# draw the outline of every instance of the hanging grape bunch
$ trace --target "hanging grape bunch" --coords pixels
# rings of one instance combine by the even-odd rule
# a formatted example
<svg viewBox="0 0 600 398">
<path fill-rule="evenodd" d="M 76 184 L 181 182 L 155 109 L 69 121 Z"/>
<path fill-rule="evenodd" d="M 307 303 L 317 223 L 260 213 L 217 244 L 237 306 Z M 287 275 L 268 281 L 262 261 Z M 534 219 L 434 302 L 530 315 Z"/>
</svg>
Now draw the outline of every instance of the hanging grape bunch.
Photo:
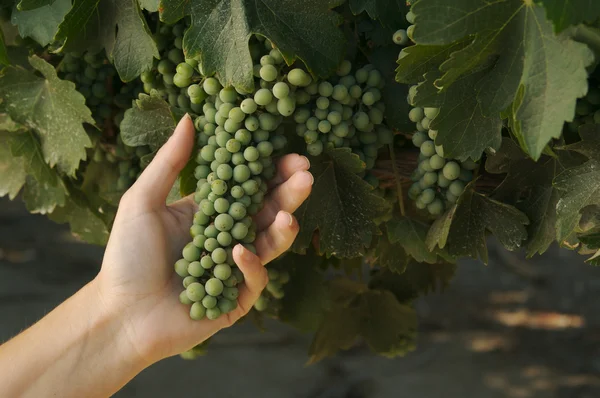
<svg viewBox="0 0 600 398">
<path fill-rule="evenodd" d="M 417 131 L 412 137 L 413 144 L 420 149 L 418 168 L 411 177 L 414 182 L 408 192 L 409 198 L 415 201 L 416 207 L 422 210 L 426 209 L 432 216 L 438 216 L 455 203 L 464 190 L 466 184 L 473 179 L 473 171 L 478 167 L 477 163 L 470 160 L 462 162 L 445 157 L 443 147 L 434 143 L 437 136 L 437 130 L 430 129 L 430 125 L 439 113 L 439 108 L 429 108 L 413 107 L 409 114 L 409 119 L 416 124 Z M 409 91 L 408 103 L 412 105 L 417 86 L 412 86 Z"/>
<path fill-rule="evenodd" d="M 190 318 L 197 320 L 204 318 L 214 319 L 235 309 L 239 292 L 236 286 L 244 280 L 243 275 L 234 263 L 232 247 L 241 242 L 249 251 L 256 252 L 253 245 L 256 235 L 256 225 L 251 217 L 261 211 L 267 188 L 267 181 L 275 175 L 275 167 L 272 160 L 274 152 L 284 148 L 286 141 L 281 124 L 284 117 L 292 115 L 295 109 L 295 96 L 283 97 L 276 87 L 276 81 L 283 82 L 286 71 L 281 54 L 266 40 L 263 46 L 271 58 L 278 57 L 260 72 L 261 79 L 257 78 L 257 89 L 252 93 L 244 93 L 229 87 L 223 88 L 215 77 L 204 78 L 202 85 L 192 84 L 186 90 L 192 99 L 198 92 L 204 102 L 201 114 L 196 119 L 194 124 L 199 133 L 198 140 L 201 147 L 196 159 L 198 164 L 195 173 L 198 182 L 194 200 L 200 205 L 190 232 L 193 239 L 183 250 L 183 258 L 176 263 L 175 270 L 183 279 L 184 290 L 180 296 L 181 302 L 190 306 Z M 254 50 L 255 61 L 265 57 L 264 52 Z M 253 43 L 255 50 L 260 40 L 256 39 Z M 288 87 L 289 95 L 296 87 Z M 274 91 L 281 97 L 277 100 Z"/>
<path fill-rule="evenodd" d="M 268 277 L 269 281 L 266 288 L 254 305 L 255 309 L 260 312 L 264 312 L 268 311 L 273 312 L 277 312 L 277 302 L 282 299 L 285 295 L 283 288 L 290 280 L 290 276 L 288 270 L 279 270 L 271 267 L 268 271 Z"/>
<path fill-rule="evenodd" d="M 118 127 L 123 119 L 124 111 L 130 107 L 132 100 L 136 99 L 142 90 L 138 82 L 124 83 L 116 76 L 116 70 L 103 53 L 86 52 L 85 54 L 72 52 L 66 54 L 58 68 L 62 78 L 74 82 L 78 90 L 86 100 L 86 104 L 90 109 L 98 127 L 103 128 L 108 128 L 112 125 Z"/>
<path fill-rule="evenodd" d="M 297 125 L 297 134 L 303 138 L 307 144 L 307 152 L 314 156 L 319 156 L 328 145 L 334 148 L 350 147 L 365 163 L 367 171 L 373 168 L 380 148 L 393 142 L 393 132 L 384 123 L 385 106 L 382 100 L 382 93 L 385 83 L 380 72 L 371 65 L 366 65 L 352 73 L 352 64 L 348 61 L 344 61 L 337 70 L 337 76 L 324 81 L 308 84 L 302 94 L 303 101 L 307 104 L 299 108 L 293 117 Z"/>
<path fill-rule="evenodd" d="M 180 22 L 174 25 L 162 25 L 155 37 L 156 42 L 162 59 L 154 61 L 154 70 L 144 72 L 141 76 L 144 90 L 148 95 L 154 90 L 172 105 L 185 111 L 198 114 L 202 112 L 202 104 L 207 94 L 196 84 L 193 89 L 187 89 L 194 83 L 200 82 L 203 77 L 198 68 L 198 60 L 186 58 L 182 49 L 183 37 L 186 27 L 185 22 Z"/>
</svg>

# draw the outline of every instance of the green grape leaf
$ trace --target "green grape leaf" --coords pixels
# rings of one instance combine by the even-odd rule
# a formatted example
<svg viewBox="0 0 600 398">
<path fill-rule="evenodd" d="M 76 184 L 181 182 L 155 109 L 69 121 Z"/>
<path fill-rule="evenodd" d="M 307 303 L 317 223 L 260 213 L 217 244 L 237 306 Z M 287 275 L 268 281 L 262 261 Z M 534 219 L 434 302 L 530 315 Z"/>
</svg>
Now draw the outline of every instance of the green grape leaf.
<svg viewBox="0 0 600 398">
<path fill-rule="evenodd" d="M 126 145 L 133 147 L 148 145 L 154 151 L 158 150 L 168 139 L 173 133 L 178 121 L 182 116 L 181 111 L 173 108 L 156 93 L 151 95 L 141 94 L 138 100 L 135 100 L 134 106 L 125 112 L 125 116 L 121 124 L 121 137 Z"/>
<path fill-rule="evenodd" d="M 4 35 L 2 31 L 2 29 L 0 29 L 0 65 L 9 65 L 10 63 L 5 42 Z"/>
<path fill-rule="evenodd" d="M 306 256 L 293 253 L 288 253 L 268 266 L 288 271 L 290 275 L 290 283 L 284 285 L 285 296 L 280 300 L 281 306 L 278 316 L 280 320 L 303 332 L 313 332 L 318 328 L 322 321 L 329 297 L 324 275 L 321 269 L 324 259 L 311 251 Z"/>
<path fill-rule="evenodd" d="M 374 247 L 375 264 L 378 266 L 400 274 L 404 272 L 410 260 L 410 258 L 401 244 L 391 242 L 386 235 L 378 237 L 377 243 Z"/>
<path fill-rule="evenodd" d="M 581 210 L 588 205 L 600 205 L 600 161 L 593 159 L 580 166 L 568 169 L 559 174 L 554 181 L 554 187 L 560 191 L 560 198 L 557 204 L 557 215 L 556 232 L 557 240 L 561 242 L 570 235 L 577 226 L 581 218 Z"/>
<path fill-rule="evenodd" d="M 39 140 L 34 135 L 30 130 L 28 132 L 20 134 L 14 134 L 10 136 L 11 142 L 10 141 L 12 155 L 21 159 L 23 165 L 27 175 L 25 187 L 23 191 L 23 198 L 26 204 L 26 208 L 32 213 L 39 213 L 44 214 L 52 212 L 58 206 L 64 206 L 68 193 L 64 184 L 55 171 L 46 163 Z"/>
<path fill-rule="evenodd" d="M 54 39 L 59 42 L 64 41 L 63 49 L 68 50 L 73 49 L 76 45 L 72 45 L 71 40 L 75 43 L 81 43 L 85 36 L 99 36 L 99 31 L 98 24 L 96 24 L 93 17 L 95 13 L 99 19 L 103 20 L 102 16 L 97 14 L 100 0 L 73 0 L 72 8 L 67 14 L 62 22 L 59 26 Z M 89 46 L 91 51 L 96 48 L 92 46 Z"/>
<path fill-rule="evenodd" d="M 58 30 L 59 25 L 71 8 L 71 0 L 56 0 L 51 4 L 47 4 L 37 8 L 25 10 L 15 9 L 12 13 L 12 23 L 18 26 L 20 36 L 25 37 L 30 37 L 36 41 L 42 46 L 46 46 L 52 42 Z"/>
<path fill-rule="evenodd" d="M 387 222 L 386 226 L 388 239 L 393 243 L 401 246 L 407 254 L 418 262 L 424 262 L 432 264 L 438 262 L 440 253 L 443 253 L 442 257 L 447 258 L 450 256 L 442 250 L 437 248 L 432 251 L 427 247 L 426 240 L 429 229 L 429 226 L 418 221 L 403 217 L 398 216 Z"/>
<path fill-rule="evenodd" d="M 300 232 L 294 244 L 295 251 L 303 252 L 311 245 L 314 233 L 317 229 L 319 233 L 319 252 L 335 255 L 341 258 L 350 258 L 359 256 L 364 253 L 364 248 L 370 245 L 376 226 L 373 221 L 389 212 L 390 205 L 382 198 L 374 194 L 371 186 L 356 174 L 364 170 L 364 163 L 348 149 L 334 149 L 328 151 L 323 155 L 311 160 L 311 171 L 314 175 L 315 181 L 311 195 L 299 209 L 296 213 L 300 226 Z"/>
<path fill-rule="evenodd" d="M 62 51 L 76 50 L 80 51 L 105 49 L 109 57 L 113 62 L 122 81 L 128 82 L 136 78 L 143 72 L 152 69 L 154 57 L 159 58 L 159 53 L 151 33 L 148 27 L 137 0 L 105 0 L 101 2 L 97 0 L 75 0 L 75 4 L 59 27 L 56 37 L 57 41 L 64 41 Z"/>
<path fill-rule="evenodd" d="M 139 0 L 140 7 L 150 12 L 158 12 L 160 7 L 160 0 Z"/>
<path fill-rule="evenodd" d="M 556 207 L 560 195 L 553 185 L 554 177 L 565 169 L 559 158 L 544 156 L 537 162 L 528 157 L 513 140 L 505 137 L 501 149 L 495 155 L 487 158 L 486 167 L 488 172 L 499 174 L 506 174 L 505 179 L 496 188 L 493 193 L 493 198 L 499 201 L 514 205 L 526 214 L 530 221 L 528 228 L 528 240 L 526 244 L 527 257 L 531 257 L 537 253 L 541 254 L 545 252 L 555 239 Z"/>
<path fill-rule="evenodd" d="M 427 80 L 418 87 L 414 100 L 416 106 L 424 106 L 437 107 L 441 102 L 440 114 L 430 123 L 431 129 L 439 131 L 435 143 L 442 146 L 446 157 L 463 161 L 469 158 L 477 161 L 486 149 L 491 148 L 495 150 L 500 148 L 502 141 L 501 131 L 502 127 L 502 121 L 499 115 L 486 116 L 478 101 L 475 86 L 482 74 L 478 73 L 462 77 L 446 91 L 431 96 L 434 77 L 439 75 L 439 72 L 431 72 L 426 74 Z"/>
<path fill-rule="evenodd" d="M 592 22 L 600 17 L 600 3 L 595 0 L 536 0 L 536 2 L 543 4 L 546 10 L 546 15 L 553 23 L 556 32 L 559 32 L 571 26 L 584 22 Z"/>
<path fill-rule="evenodd" d="M 449 44 L 432 46 L 422 45 L 419 44 L 407 47 L 401 51 L 405 55 L 397 60 L 396 80 L 401 83 L 413 84 L 421 82 L 426 73 L 433 71 L 437 71 L 443 62 L 453 53 L 462 49 L 468 44 L 468 40 L 460 40 Z"/>
<path fill-rule="evenodd" d="M 0 100 L 4 100 L 0 106 L 17 122 L 35 131 L 40 139 L 45 161 L 52 167 L 57 166 L 58 170 L 70 176 L 74 175 L 79 166 L 80 161 L 86 158 L 86 148 L 91 147 L 91 141 L 84 128 L 83 123 L 95 124 L 90 111 L 85 105 L 85 98 L 76 89 L 73 83 L 59 79 L 53 66 L 37 56 L 32 56 L 29 60 L 30 64 L 44 76 L 42 77 L 19 67 L 6 67 L 0 75 Z"/>
<path fill-rule="evenodd" d="M 112 59 L 122 81 L 127 82 L 134 80 L 142 73 L 149 70 L 153 67 L 154 58 L 161 58 L 158 49 L 139 6 L 137 0 L 112 0 L 115 16 L 114 21 L 102 21 L 102 23 L 110 23 L 118 28 L 114 42 L 108 42 L 105 46 L 107 52 Z"/>
<path fill-rule="evenodd" d="M 474 191 L 473 189 L 475 182 L 470 182 L 456 204 L 433 224 L 427 236 L 428 247 L 432 250 L 437 246 L 444 248 L 448 245 L 447 249 L 450 254 L 457 257 L 469 256 L 476 259 L 480 258 L 486 265 L 488 262 L 488 255 L 486 243 L 486 231 L 490 231 L 507 250 L 516 250 L 528 236 L 526 227 L 529 223 L 527 216 L 515 207 L 496 201 Z"/>
<path fill-rule="evenodd" d="M 413 348 L 417 326 L 417 317 L 413 308 L 398 301 L 392 292 L 381 290 L 371 290 L 366 286 L 358 283 L 341 280 L 331 284 L 332 305 L 324 317 L 319 328 L 316 332 L 309 351 L 310 362 L 314 363 L 338 352 L 352 347 L 360 336 L 364 339 L 373 352 L 391 357 L 404 354 Z"/>
<path fill-rule="evenodd" d="M 406 353 L 414 349 L 417 330 L 417 316 L 415 310 L 410 306 L 399 302 L 391 291 L 380 290 L 370 290 L 362 296 L 361 326 L 360 333 L 374 353 L 392 358 Z"/>
<path fill-rule="evenodd" d="M 51 5 L 56 1 L 58 0 L 22 0 L 18 3 L 17 8 L 17 10 L 24 11 L 32 10 Z"/>
<path fill-rule="evenodd" d="M 23 191 L 23 198 L 27 210 L 31 213 L 47 214 L 55 210 L 56 207 L 64 206 L 66 204 L 67 196 L 67 191 L 62 181 L 60 181 L 54 185 L 47 182 L 40 182 L 28 174 L 25 187 Z"/>
<path fill-rule="evenodd" d="M 345 42 L 343 34 L 337 26 L 342 22 L 342 18 L 330 9 L 344 2 L 340 0 L 261 0 L 257 1 L 245 0 L 207 0 L 200 2 L 187 2 L 186 13 L 191 15 L 191 25 L 184 37 L 184 50 L 188 57 L 202 56 L 201 63 L 206 75 L 210 75 L 216 72 L 224 85 L 231 85 L 249 92 L 254 88 L 253 65 L 248 45 L 250 34 L 259 34 L 267 37 L 279 48 L 288 64 L 292 63 L 297 59 L 301 59 L 313 74 L 320 77 L 327 77 L 334 71 L 342 60 L 345 53 Z M 182 0 L 162 0 L 163 18 L 170 14 L 179 15 L 179 11 L 183 4 Z"/>
<path fill-rule="evenodd" d="M 522 138 L 521 142 L 525 151 L 535 160 L 539 159 L 549 141 L 561 135 L 564 122 L 573 120 L 576 99 L 587 93 L 587 76 L 586 67 L 593 62 L 593 56 L 588 47 L 571 39 L 567 35 L 555 36 L 550 23 L 546 20 L 543 8 L 521 0 L 511 0 L 490 2 L 485 0 L 421 0 L 411 8 L 416 16 L 414 38 L 419 45 L 446 45 L 469 36 L 473 37 L 471 44 L 459 51 L 454 52 L 440 67 L 442 76 L 433 83 L 441 91 L 450 89 L 460 77 L 493 63 L 493 67 L 487 69 L 475 87 L 477 94 L 476 104 L 485 115 L 493 115 L 503 111 L 512 104 L 514 109 L 514 129 Z"/>
<path fill-rule="evenodd" d="M 185 197 L 195 192 L 197 184 L 197 180 L 194 174 L 197 164 L 194 156 L 192 156 L 180 174 L 179 181 L 179 193 L 181 197 Z M 191 152 L 193 153 L 197 153 L 197 149 Z"/>
<path fill-rule="evenodd" d="M 400 303 L 410 302 L 417 299 L 423 295 L 438 291 L 442 291 L 449 285 L 455 274 L 457 268 L 456 264 L 446 263 L 429 264 L 425 263 L 419 263 L 412 261 L 407 267 L 404 273 L 400 274 L 394 273 L 388 270 L 381 270 L 370 279 L 369 283 L 369 287 L 373 289 L 383 289 L 392 292 Z"/>
<path fill-rule="evenodd" d="M 360 311 L 356 309 L 340 308 L 336 308 L 326 314 L 323 321 L 316 332 L 309 349 L 309 363 L 315 363 L 323 359 L 334 355 L 341 350 L 348 350 L 354 345 L 358 338 L 360 323 Z"/>
<path fill-rule="evenodd" d="M 13 200 L 20 191 L 25 183 L 27 174 L 25 170 L 24 160 L 22 158 L 14 156 L 11 151 L 12 141 L 12 136 L 5 132 L 0 131 L 0 197 L 8 195 L 9 199 Z M 2 130 L 1 125 L 0 126 L 0 130 Z"/>
<path fill-rule="evenodd" d="M 63 207 L 56 208 L 48 217 L 53 221 L 59 223 L 69 223 L 72 234 L 83 241 L 91 244 L 103 246 L 107 244 L 109 235 L 109 230 L 101 217 L 96 213 L 90 209 L 89 205 L 70 198 Z"/>
<path fill-rule="evenodd" d="M 392 29 L 397 29 L 406 24 L 405 18 L 406 2 L 405 0 L 350 0 L 349 2 L 352 12 L 357 15 L 363 12 L 367 12 L 371 19 L 378 19 L 383 25 Z"/>
</svg>

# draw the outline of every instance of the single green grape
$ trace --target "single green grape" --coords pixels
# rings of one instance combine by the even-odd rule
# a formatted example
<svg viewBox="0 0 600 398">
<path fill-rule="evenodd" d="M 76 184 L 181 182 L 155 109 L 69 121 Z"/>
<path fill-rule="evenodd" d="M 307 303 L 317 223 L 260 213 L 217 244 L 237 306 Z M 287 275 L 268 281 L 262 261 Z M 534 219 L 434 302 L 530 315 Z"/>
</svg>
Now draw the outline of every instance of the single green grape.
<svg viewBox="0 0 600 398">
<path fill-rule="evenodd" d="M 215 266 L 213 270 L 213 275 L 220 280 L 223 281 L 227 280 L 231 275 L 232 273 L 231 267 L 229 265 L 224 263 L 220 263 Z"/>
<path fill-rule="evenodd" d="M 189 284 L 186 289 L 186 293 L 189 299 L 194 302 L 198 302 L 202 300 L 206 295 L 205 286 L 204 286 L 200 283 L 196 282 Z"/>
<path fill-rule="evenodd" d="M 197 302 L 193 303 L 190 309 L 190 318 L 194 320 L 200 320 L 204 318 L 206 314 L 206 308 L 200 302 Z"/>
<path fill-rule="evenodd" d="M 219 296 L 223 291 L 224 287 L 223 282 L 219 279 L 215 278 L 211 278 L 206 282 L 205 287 L 206 293 L 214 297 Z"/>
</svg>

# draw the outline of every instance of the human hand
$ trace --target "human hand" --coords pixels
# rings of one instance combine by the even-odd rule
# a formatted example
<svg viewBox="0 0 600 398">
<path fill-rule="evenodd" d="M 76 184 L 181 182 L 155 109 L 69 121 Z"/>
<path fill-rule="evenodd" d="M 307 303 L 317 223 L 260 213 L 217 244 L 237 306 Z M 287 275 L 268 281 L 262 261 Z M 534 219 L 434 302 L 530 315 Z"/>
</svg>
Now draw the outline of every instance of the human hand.
<svg viewBox="0 0 600 398">
<path fill-rule="evenodd" d="M 287 250 L 295 239 L 299 226 L 292 214 L 310 194 L 313 178 L 308 171 L 310 166 L 307 158 L 294 154 L 285 156 L 278 162 L 278 172 L 273 181 L 263 210 L 253 218 L 257 224 L 256 255 L 238 245 L 233 249 L 234 260 L 244 274 L 245 282 L 240 288 L 237 309 L 213 321 L 208 320 L 194 321 L 189 318 L 189 307 L 179 303 L 179 295 L 183 288 L 180 277 L 173 271 L 173 265 L 181 256 L 181 249 L 191 240 L 189 230 L 198 207 L 191 196 L 168 206 L 164 203 L 179 173 L 186 164 L 192 151 L 195 131 L 191 119 L 187 116 L 182 119 L 171 138 L 160 150 L 152 162 L 121 200 L 100 273 L 95 281 L 101 301 L 107 310 L 118 314 L 131 345 L 141 358 L 149 363 L 183 352 L 202 342 L 221 329 L 232 325 L 250 310 L 269 280 L 264 266 Z"/>
</svg>

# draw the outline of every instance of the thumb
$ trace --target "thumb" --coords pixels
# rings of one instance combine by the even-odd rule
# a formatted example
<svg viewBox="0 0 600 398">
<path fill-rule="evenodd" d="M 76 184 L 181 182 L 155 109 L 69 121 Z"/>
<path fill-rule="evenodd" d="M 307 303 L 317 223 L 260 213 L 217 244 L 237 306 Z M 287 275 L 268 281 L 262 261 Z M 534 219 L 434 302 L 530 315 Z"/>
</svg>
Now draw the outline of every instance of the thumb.
<svg viewBox="0 0 600 398">
<path fill-rule="evenodd" d="M 137 205 L 145 205 L 151 208 L 157 208 L 165 205 L 167 197 L 180 172 L 184 168 L 188 161 L 194 145 L 194 139 L 195 131 L 193 123 L 189 114 L 186 114 L 179 122 L 173 134 L 158 152 L 153 160 L 144 171 L 130 190 L 132 196 L 135 196 Z"/>
</svg>

